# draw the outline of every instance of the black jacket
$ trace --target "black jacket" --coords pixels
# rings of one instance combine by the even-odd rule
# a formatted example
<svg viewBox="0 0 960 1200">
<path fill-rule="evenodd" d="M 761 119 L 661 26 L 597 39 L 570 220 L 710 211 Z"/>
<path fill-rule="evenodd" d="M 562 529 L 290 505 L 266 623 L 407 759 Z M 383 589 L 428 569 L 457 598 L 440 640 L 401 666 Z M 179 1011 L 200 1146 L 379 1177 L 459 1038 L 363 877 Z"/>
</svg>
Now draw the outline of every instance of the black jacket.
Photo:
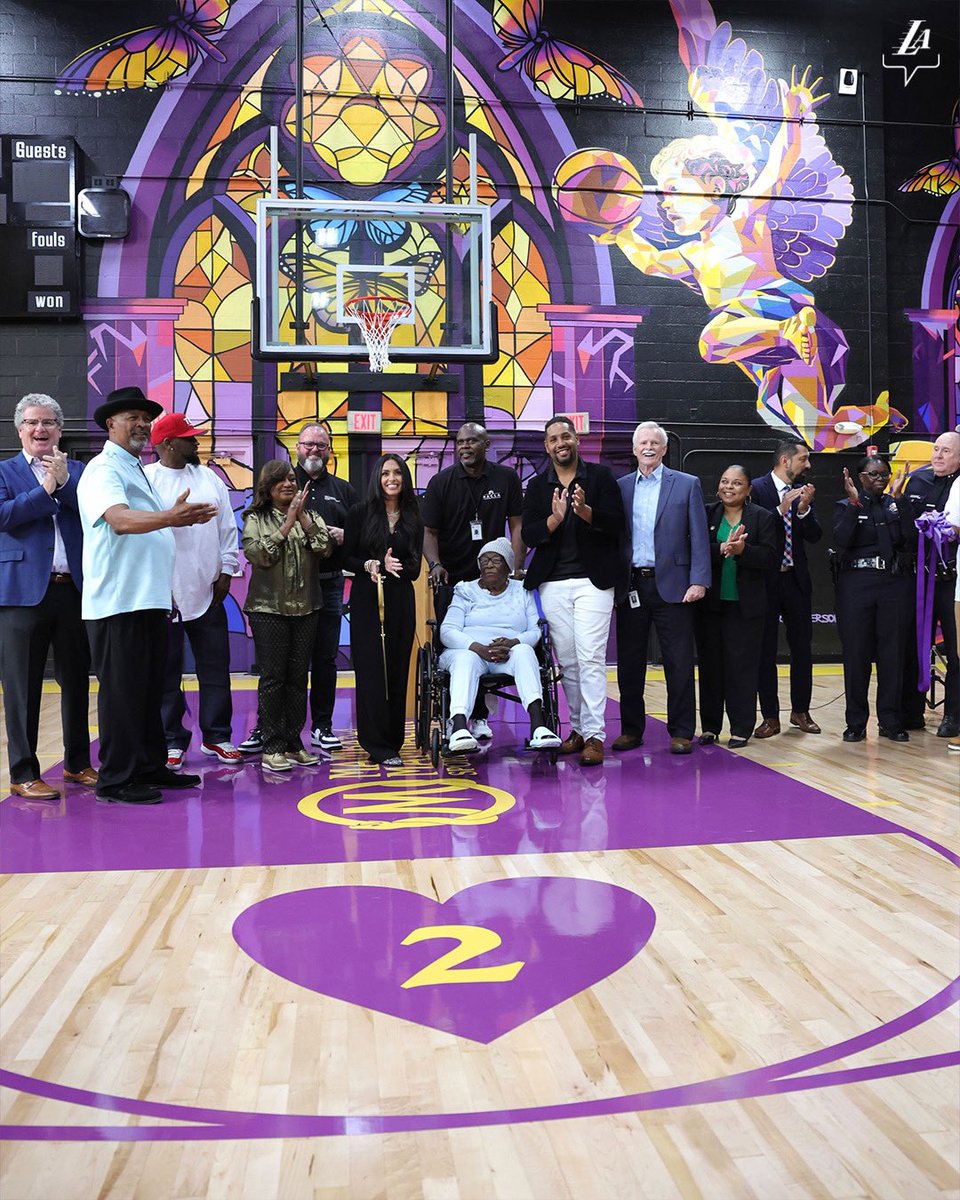
<svg viewBox="0 0 960 1200">
<path fill-rule="evenodd" d="M 592 523 L 584 521 L 571 512 L 569 519 L 575 522 L 578 555 L 591 582 L 601 590 L 622 584 L 622 543 L 625 533 L 625 520 L 620 491 L 609 468 L 580 459 L 578 471 L 583 473 L 585 498 L 592 511 Z M 552 464 L 546 471 L 530 480 L 524 497 L 522 519 L 522 535 L 524 543 L 535 551 L 526 574 L 525 588 L 533 589 L 550 580 L 562 538 L 562 525 L 551 534 L 546 525 L 552 511 L 552 494 L 558 483 Z"/>
<path fill-rule="evenodd" d="M 915 562 L 918 538 L 911 505 L 896 501 L 889 494 L 872 501 L 861 492 L 859 506 L 853 504 L 847 499 L 838 502 L 835 509 L 834 524 L 834 544 L 840 556 L 841 570 L 854 559 L 880 557 L 886 561 L 886 571 L 891 572 L 893 555 L 899 560 L 898 574 L 911 573 Z"/>
<path fill-rule="evenodd" d="M 927 512 L 944 512 L 950 489 L 960 472 L 955 472 L 947 476 L 936 477 L 931 466 L 916 470 L 911 474 L 903 490 L 903 497 L 911 506 L 911 515 L 915 518 Z M 945 560 L 949 569 L 956 566 L 958 542 L 952 540 L 943 547 Z M 938 574 L 943 573 L 943 568 L 939 567 Z"/>
<path fill-rule="evenodd" d="M 777 536 L 777 518 L 765 509 L 748 501 L 744 506 L 742 520 L 747 532 L 747 541 L 742 554 L 737 557 L 737 585 L 741 612 L 744 617 L 762 616 L 767 607 L 767 587 L 769 577 L 778 570 L 782 551 Z M 712 582 L 702 603 L 705 608 L 716 611 L 723 605 L 720 596 L 720 570 L 722 561 L 716 533 L 723 518 L 723 502 L 717 501 L 706 505 L 712 570 Z"/>
<path fill-rule="evenodd" d="M 822 538 L 822 528 L 812 507 L 803 518 L 798 517 L 799 500 L 795 500 L 792 506 L 793 556 L 794 574 L 801 591 L 809 597 L 812 592 L 812 582 L 806 552 L 806 543 L 817 543 Z M 778 547 L 778 569 L 783 554 L 784 538 L 783 519 L 777 511 L 779 504 L 779 496 L 772 472 L 754 480 L 750 499 L 757 505 L 770 511 L 774 517 Z"/>
</svg>

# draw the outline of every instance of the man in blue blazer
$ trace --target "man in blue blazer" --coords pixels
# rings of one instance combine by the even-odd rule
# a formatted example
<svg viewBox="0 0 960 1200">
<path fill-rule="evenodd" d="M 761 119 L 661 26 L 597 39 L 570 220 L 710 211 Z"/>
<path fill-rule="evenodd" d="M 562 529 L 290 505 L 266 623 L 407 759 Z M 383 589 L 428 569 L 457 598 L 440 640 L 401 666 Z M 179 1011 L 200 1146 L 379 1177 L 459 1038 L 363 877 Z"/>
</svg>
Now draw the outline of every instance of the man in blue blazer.
<svg viewBox="0 0 960 1200">
<path fill-rule="evenodd" d="M 809 447 L 795 439 L 785 439 L 777 445 L 773 471 L 753 481 L 752 500 L 773 513 L 777 524 L 780 553 L 780 570 L 771 575 L 761 657 L 758 691 L 762 721 L 753 734 L 757 738 L 766 738 L 780 734 L 777 658 L 780 618 L 782 614 L 789 649 L 791 707 L 790 724 L 805 733 L 819 734 L 821 730 L 809 713 L 812 694 L 812 584 L 806 551 L 807 544 L 815 544 L 823 535 L 813 507 L 815 488 L 804 480 L 810 464 Z"/>
<path fill-rule="evenodd" d="M 629 585 L 617 608 L 618 678 L 622 735 L 613 742 L 613 751 L 630 750 L 642 744 L 645 726 L 644 690 L 650 628 L 655 626 L 662 650 L 667 690 L 667 723 L 673 754 L 690 754 L 696 722 L 693 603 L 703 598 L 711 580 L 711 563 L 705 506 L 698 478 L 662 466 L 667 447 L 667 433 L 655 422 L 642 422 L 634 431 L 633 450 L 639 468 L 619 480 L 626 518 Z"/>
<path fill-rule="evenodd" d="M 90 659 L 86 632 L 81 617 L 82 535 L 77 503 L 77 484 L 83 465 L 68 461 L 59 448 L 64 416 L 58 403 L 46 394 L 30 393 L 15 408 L 14 423 L 24 450 L 13 458 L 0 463 L 0 663 L 12 793 L 34 800 L 55 800 L 60 793 L 41 779 L 37 748 L 43 674 L 48 651 L 53 644 L 56 679 L 61 689 L 61 711 L 64 746 L 64 778 L 88 786 L 96 785 L 97 773 L 90 766 L 88 703 Z"/>
</svg>

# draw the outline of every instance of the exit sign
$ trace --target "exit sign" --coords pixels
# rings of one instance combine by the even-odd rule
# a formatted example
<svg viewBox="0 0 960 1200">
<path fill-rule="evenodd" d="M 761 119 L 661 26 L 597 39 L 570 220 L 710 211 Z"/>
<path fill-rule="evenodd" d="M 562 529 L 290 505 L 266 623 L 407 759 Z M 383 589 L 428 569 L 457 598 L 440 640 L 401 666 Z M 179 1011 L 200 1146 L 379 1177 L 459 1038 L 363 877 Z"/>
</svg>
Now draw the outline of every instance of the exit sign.
<svg viewBox="0 0 960 1200">
<path fill-rule="evenodd" d="M 578 435 L 583 434 L 589 434 L 590 430 L 590 422 L 589 413 L 585 412 L 575 412 L 568 414 L 573 424 L 575 431 Z"/>
<path fill-rule="evenodd" d="M 381 432 L 382 416 L 381 411 L 348 410 L 347 417 L 347 433 L 356 433 L 375 434 Z"/>
</svg>

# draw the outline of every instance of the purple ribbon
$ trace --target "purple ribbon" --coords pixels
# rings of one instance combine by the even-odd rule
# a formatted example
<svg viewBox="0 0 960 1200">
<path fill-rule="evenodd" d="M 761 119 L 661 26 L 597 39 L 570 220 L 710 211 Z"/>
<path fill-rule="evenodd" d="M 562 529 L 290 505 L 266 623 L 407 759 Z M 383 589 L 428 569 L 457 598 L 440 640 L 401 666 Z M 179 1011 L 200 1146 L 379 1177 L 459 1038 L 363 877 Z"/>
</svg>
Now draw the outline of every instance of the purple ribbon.
<svg viewBox="0 0 960 1200">
<path fill-rule="evenodd" d="M 927 552 L 925 556 L 922 549 L 918 557 L 916 597 L 916 624 L 918 671 L 918 691 L 925 692 L 929 689 L 931 677 L 931 660 L 930 649 L 932 642 L 933 611 L 937 558 L 946 567 L 945 548 L 949 542 L 957 540 L 957 534 L 943 512 L 926 512 L 916 519 L 915 523 L 921 538 L 927 540 Z"/>
</svg>

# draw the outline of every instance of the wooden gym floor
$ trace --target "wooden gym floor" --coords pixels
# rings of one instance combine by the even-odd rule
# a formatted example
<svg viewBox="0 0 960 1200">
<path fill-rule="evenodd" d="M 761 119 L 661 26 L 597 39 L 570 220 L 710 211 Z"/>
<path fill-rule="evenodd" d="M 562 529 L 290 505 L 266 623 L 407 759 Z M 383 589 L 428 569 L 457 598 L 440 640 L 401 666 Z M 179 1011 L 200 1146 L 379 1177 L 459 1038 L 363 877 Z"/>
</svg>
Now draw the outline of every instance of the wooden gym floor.
<svg viewBox="0 0 960 1200">
<path fill-rule="evenodd" d="M 788 1199 L 960 1197 L 959 760 L 930 729 L 902 746 L 876 740 L 844 746 L 840 675 L 820 669 L 813 702 L 821 737 L 791 731 L 737 753 L 722 745 L 671 758 L 662 726 L 652 721 L 644 747 L 591 770 L 526 754 L 514 714 L 501 705 L 489 750 L 436 772 L 410 748 L 400 771 L 367 768 L 353 742 L 317 768 L 266 779 L 255 760 L 233 771 L 192 752 L 186 766 L 203 774 L 203 788 L 141 811 L 97 805 L 91 792 L 69 785 L 61 801 L 39 806 L 10 796 L 0 804 L 0 926 L 2 930 L 0 1195 L 4 1200 L 366 1198 Z M 57 695 L 44 695 L 42 753 L 46 779 L 60 783 Z M 256 694 L 237 680 L 234 737 L 250 727 Z M 343 686 L 334 725 L 349 730 L 353 690 Z"/>
</svg>

